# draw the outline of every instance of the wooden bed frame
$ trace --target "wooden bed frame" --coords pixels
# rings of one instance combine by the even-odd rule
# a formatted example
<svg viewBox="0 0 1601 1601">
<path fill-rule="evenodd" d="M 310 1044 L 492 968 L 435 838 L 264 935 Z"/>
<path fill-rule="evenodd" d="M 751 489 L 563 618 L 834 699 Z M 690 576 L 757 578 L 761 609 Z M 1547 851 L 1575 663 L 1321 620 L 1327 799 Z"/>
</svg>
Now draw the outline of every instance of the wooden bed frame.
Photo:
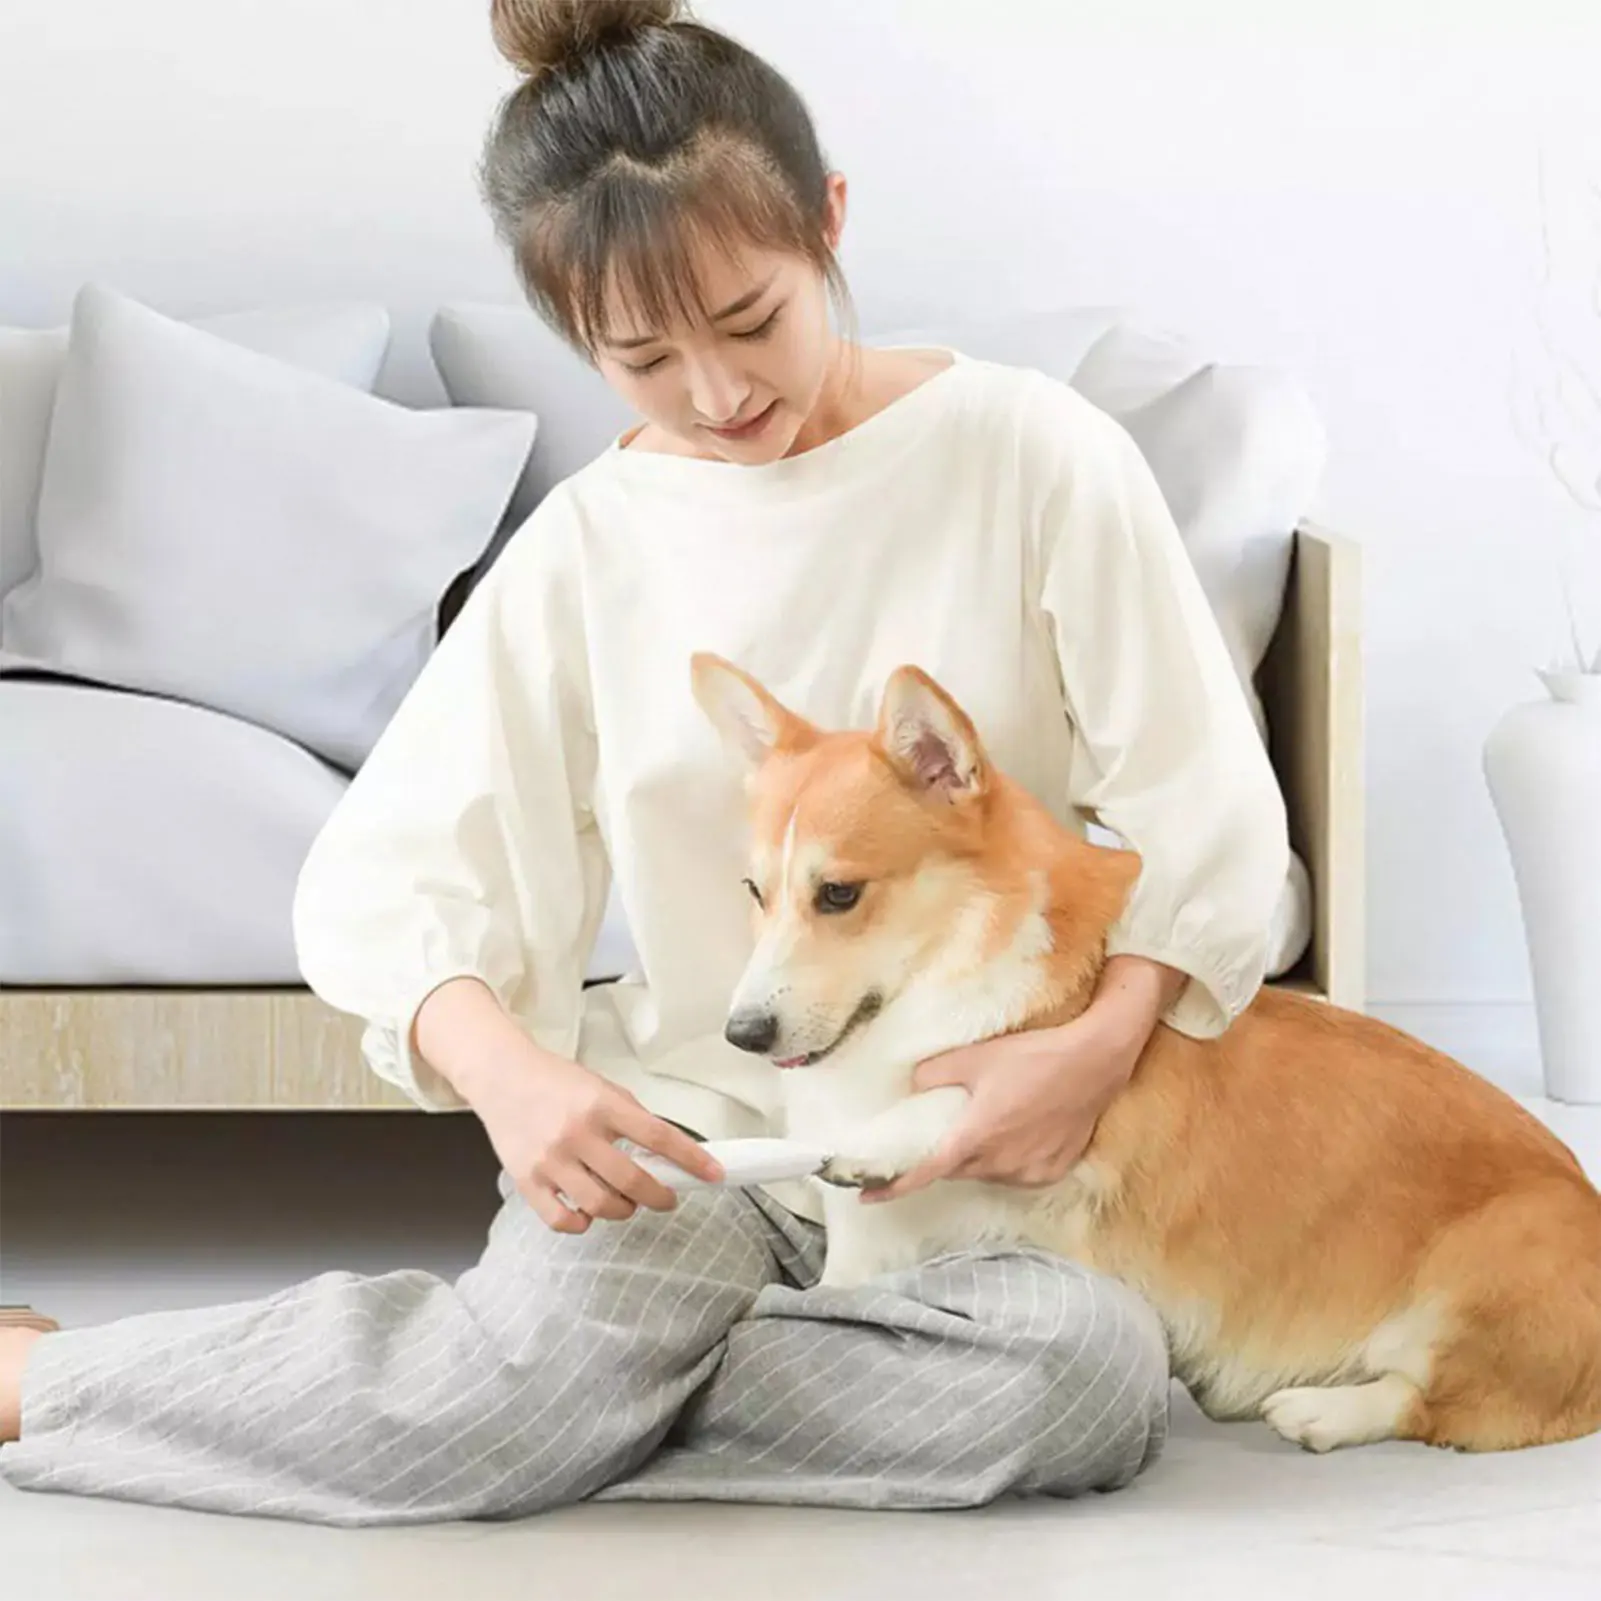
<svg viewBox="0 0 1601 1601">
<path fill-rule="evenodd" d="M 0 990 L 0 1110 L 415 1110 L 411 1102 L 366 1067 L 360 1056 L 361 1020 L 334 1011 L 305 988 L 45 988 Z M 1363 701 L 1361 680 L 1359 548 L 1349 541 L 1304 524 L 1298 533 L 1284 611 L 1259 679 L 1269 720 L 1271 755 L 1287 796 L 1293 843 L 1306 862 L 1314 885 L 1315 927 L 1308 959 L 1280 983 L 1356 1011 L 1363 1006 L 1364 949 Z"/>
</svg>

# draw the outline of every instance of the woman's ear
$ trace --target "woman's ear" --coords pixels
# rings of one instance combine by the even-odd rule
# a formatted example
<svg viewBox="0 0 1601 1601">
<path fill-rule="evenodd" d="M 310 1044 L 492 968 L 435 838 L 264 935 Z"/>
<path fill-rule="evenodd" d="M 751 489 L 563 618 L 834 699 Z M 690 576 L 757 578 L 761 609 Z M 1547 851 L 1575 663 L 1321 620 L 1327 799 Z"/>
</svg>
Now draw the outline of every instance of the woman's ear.
<svg viewBox="0 0 1601 1601">
<path fill-rule="evenodd" d="M 842 173 L 830 172 L 826 178 L 824 232 L 826 241 L 831 251 L 838 251 L 846 217 L 847 181 Z"/>
</svg>

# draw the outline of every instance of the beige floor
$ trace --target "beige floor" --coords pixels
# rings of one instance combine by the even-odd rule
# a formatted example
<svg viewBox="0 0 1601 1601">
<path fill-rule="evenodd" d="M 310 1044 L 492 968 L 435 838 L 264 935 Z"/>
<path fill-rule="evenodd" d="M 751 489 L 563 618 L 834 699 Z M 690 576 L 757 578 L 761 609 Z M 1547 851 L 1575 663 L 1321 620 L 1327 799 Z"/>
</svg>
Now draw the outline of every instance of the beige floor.
<svg viewBox="0 0 1601 1601">
<path fill-rule="evenodd" d="M 1288 1447 L 1259 1425 L 1212 1426 L 1176 1391 L 1173 1440 L 1163 1460 L 1129 1492 L 1070 1503 L 1008 1503 L 971 1513 L 899 1515 L 705 1506 L 586 1506 L 517 1524 L 349 1531 L 15 1492 L 0 1484 L 0 1596 L 7 1601 L 410 1601 L 458 1591 L 478 1601 L 595 1597 L 871 1601 L 998 1594 L 1008 1597 L 1286 1597 L 1541 1598 L 1601 1596 L 1601 1438 L 1528 1453 L 1470 1459 L 1397 1444 L 1315 1458 Z M 476 1126 L 464 1118 L 238 1118 L 7 1119 L 5 1123 L 3 1299 L 33 1299 L 71 1323 L 262 1292 L 332 1266 L 375 1272 L 407 1264 L 452 1274 L 470 1262 L 495 1203 L 493 1161 Z M 1536 1107 L 1601 1175 L 1601 1110 Z"/>
</svg>

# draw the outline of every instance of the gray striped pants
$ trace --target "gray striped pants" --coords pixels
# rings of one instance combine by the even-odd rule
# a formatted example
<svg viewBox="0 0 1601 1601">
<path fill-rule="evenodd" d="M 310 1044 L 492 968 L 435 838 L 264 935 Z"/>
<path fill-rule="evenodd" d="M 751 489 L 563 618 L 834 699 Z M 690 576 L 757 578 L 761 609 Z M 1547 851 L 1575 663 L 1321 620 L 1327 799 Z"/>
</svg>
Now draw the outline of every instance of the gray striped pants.
<svg viewBox="0 0 1601 1601">
<path fill-rule="evenodd" d="M 323 1274 L 264 1298 L 203 1309 L 150 1313 L 46 1336 L 24 1372 L 22 1440 L 0 1448 L 0 1475 L 14 1487 L 345 1526 L 517 1518 L 584 1498 L 721 1500 L 899 1509 L 973 1507 L 1009 1493 L 1069 1494 L 1124 1486 L 1158 1455 L 1167 1432 L 1168 1366 L 1162 1334 L 1149 1306 L 1121 1285 L 1036 1251 L 962 1252 L 853 1290 L 818 1288 L 825 1233 L 757 1190 L 691 1191 L 670 1214 L 647 1212 L 573 1236 L 549 1231 L 501 1173 L 502 1200 L 481 1260 L 452 1283 L 421 1271 Z"/>
</svg>

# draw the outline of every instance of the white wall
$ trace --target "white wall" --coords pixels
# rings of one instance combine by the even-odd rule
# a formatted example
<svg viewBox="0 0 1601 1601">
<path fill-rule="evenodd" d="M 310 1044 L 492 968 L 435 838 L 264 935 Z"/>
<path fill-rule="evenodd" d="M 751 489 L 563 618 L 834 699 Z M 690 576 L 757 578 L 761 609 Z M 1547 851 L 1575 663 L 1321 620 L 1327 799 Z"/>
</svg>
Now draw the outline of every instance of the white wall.
<svg viewBox="0 0 1601 1601">
<path fill-rule="evenodd" d="M 1371 992 L 1376 1005 L 1491 1069 L 1528 1058 L 1527 974 L 1513 884 L 1478 767 L 1483 734 L 1565 637 L 1551 551 L 1581 520 L 1517 437 L 1506 398 L 1514 358 L 1531 352 L 1542 284 L 1536 152 L 1548 150 L 1560 289 L 1581 288 L 1588 242 L 1570 224 L 1583 178 L 1601 179 L 1601 6 L 1573 4 L 1467 5 L 1065 0 L 701 0 L 700 13 L 770 55 L 809 98 L 830 154 L 854 186 L 845 261 L 865 320 L 879 326 L 979 307 L 1121 302 L 1199 336 L 1223 355 L 1287 364 L 1311 389 L 1329 425 L 1334 456 L 1319 514 L 1366 545 Z M 398 339 L 384 388 L 406 400 L 439 399 L 422 336 L 441 300 L 517 296 L 471 182 L 481 134 L 509 76 L 489 47 L 485 6 L 429 0 L 7 0 L 0 16 L 0 321 L 39 325 L 65 320 L 75 286 L 93 275 L 178 316 L 293 298 L 380 297 L 394 310 Z M 1601 560 L 1589 568 L 1591 645 L 1601 644 Z"/>
</svg>

